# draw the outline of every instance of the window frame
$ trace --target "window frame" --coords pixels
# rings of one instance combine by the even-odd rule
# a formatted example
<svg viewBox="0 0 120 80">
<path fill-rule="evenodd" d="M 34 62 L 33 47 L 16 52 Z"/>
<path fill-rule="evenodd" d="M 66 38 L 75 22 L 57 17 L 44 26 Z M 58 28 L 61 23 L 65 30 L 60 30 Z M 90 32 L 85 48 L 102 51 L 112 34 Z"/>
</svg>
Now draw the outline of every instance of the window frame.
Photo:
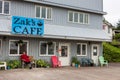
<svg viewBox="0 0 120 80">
<path fill-rule="evenodd" d="M 111 29 L 108 25 L 108 34 L 110 34 L 111 33 Z"/>
<path fill-rule="evenodd" d="M 51 7 L 42 6 L 36 5 L 35 8 L 35 17 L 37 18 L 49 20 L 52 20 L 52 9 Z M 42 18 L 42 8 L 45 8 L 46 13 L 45 14 L 46 17 L 44 18 Z M 40 9 L 40 13 L 39 16 L 41 17 L 37 17 L 36 14 L 37 13 L 36 8 L 39 7 Z M 48 9 L 50 9 L 51 11 L 51 18 L 48 18 Z"/>
<path fill-rule="evenodd" d="M 20 41 L 18 40 L 9 40 L 9 56 L 20 56 L 19 52 L 20 48 L 18 45 L 17 49 L 18 48 L 17 54 L 10 54 L 10 45 L 11 41 Z M 27 42 L 27 56 L 28 54 L 28 49 L 29 41 L 25 40 L 23 40 L 23 42 Z"/>
<path fill-rule="evenodd" d="M 76 23 L 83 24 L 89 24 L 90 21 L 89 16 L 91 16 L 87 13 L 80 12 L 74 11 L 68 11 L 68 22 Z M 75 17 L 75 13 L 78 13 L 78 22 L 75 22 L 74 17 Z M 80 22 L 80 14 L 84 15 L 83 16 L 83 22 Z M 85 23 L 85 15 L 88 15 L 87 20 L 88 23 Z M 70 21 L 70 15 L 69 17 L 70 13 L 73 13 L 72 17 L 72 21 Z"/>
<path fill-rule="evenodd" d="M 10 15 L 11 4 L 10 1 L 3 1 L 0 0 L 2 3 L 2 12 L 0 14 L 8 15 Z M 9 4 L 9 13 L 7 14 L 4 12 L 4 8 L 5 2 L 8 2 Z"/>
<path fill-rule="evenodd" d="M 77 54 L 77 56 L 87 56 L 87 43 L 77 43 L 77 47 L 79 44 L 81 47 L 81 54 Z M 85 46 L 86 44 L 86 54 L 84 55 L 82 54 L 83 52 L 82 48 L 84 44 Z"/>
<path fill-rule="evenodd" d="M 73 17 L 73 21 L 74 23 L 79 23 L 79 14 L 78 12 L 74 12 Z M 78 14 L 77 17 L 78 15 L 77 22 L 75 21 L 76 19 L 75 18 L 75 14 Z"/>
<path fill-rule="evenodd" d="M 48 43 L 46 49 L 46 54 L 42 55 L 41 52 L 41 43 L 47 43 L 49 41 L 40 41 L 39 44 L 39 56 L 51 56 L 55 55 L 56 49 L 56 42 L 52 42 L 54 45 L 54 54 L 50 55 L 48 53 Z"/>
<path fill-rule="evenodd" d="M 79 22 L 80 24 L 84 24 L 84 14 L 80 12 L 79 15 Z M 80 22 L 80 14 L 82 14 L 83 20 L 82 18 L 82 22 Z"/>
<path fill-rule="evenodd" d="M 0 39 L 1 44 L 0 47 L 1 45 L 0 54 L 2 54 L 2 39 Z"/>
<path fill-rule="evenodd" d="M 68 11 L 68 22 L 73 22 L 74 14 L 72 11 Z M 73 18 L 72 16 L 72 21 L 70 21 L 70 18 L 69 13 L 72 13 Z"/>
<path fill-rule="evenodd" d="M 84 12 L 84 17 L 82 18 L 84 18 L 83 22 L 84 24 L 89 24 L 89 14 L 85 13 Z M 86 18 L 85 15 L 87 15 L 88 17 L 87 16 L 88 20 L 87 18 L 87 23 L 84 21 L 86 21 L 85 18 Z"/>
</svg>

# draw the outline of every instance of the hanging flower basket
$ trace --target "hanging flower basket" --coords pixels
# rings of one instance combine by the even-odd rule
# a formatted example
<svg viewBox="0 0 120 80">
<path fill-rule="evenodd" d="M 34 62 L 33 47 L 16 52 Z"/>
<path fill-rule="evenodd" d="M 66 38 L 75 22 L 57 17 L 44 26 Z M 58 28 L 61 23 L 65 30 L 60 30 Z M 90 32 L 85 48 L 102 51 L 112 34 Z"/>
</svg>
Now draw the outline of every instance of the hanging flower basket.
<svg viewBox="0 0 120 80">
<path fill-rule="evenodd" d="M 17 43 L 21 46 L 23 45 L 23 40 L 19 40 Z"/>
<path fill-rule="evenodd" d="M 54 43 L 52 42 L 47 42 L 48 45 L 52 45 Z"/>
</svg>

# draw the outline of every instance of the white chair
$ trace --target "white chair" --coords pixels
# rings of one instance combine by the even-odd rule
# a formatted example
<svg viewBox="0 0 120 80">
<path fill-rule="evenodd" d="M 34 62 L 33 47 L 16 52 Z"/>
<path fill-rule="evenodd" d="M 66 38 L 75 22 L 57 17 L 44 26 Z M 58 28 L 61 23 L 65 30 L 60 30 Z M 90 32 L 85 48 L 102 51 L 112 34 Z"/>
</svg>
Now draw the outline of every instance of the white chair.
<svg viewBox="0 0 120 80">
<path fill-rule="evenodd" d="M 4 69 L 7 70 L 6 66 L 7 68 L 6 62 L 0 62 L 0 69 L 2 67 L 6 68 Z"/>
</svg>

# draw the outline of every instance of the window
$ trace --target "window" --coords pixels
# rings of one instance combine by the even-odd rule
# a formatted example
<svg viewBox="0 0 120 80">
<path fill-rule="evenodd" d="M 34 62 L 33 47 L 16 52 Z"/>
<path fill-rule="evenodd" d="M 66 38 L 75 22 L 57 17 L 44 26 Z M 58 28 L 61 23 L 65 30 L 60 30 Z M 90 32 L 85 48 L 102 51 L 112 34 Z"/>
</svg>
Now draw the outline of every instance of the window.
<svg viewBox="0 0 120 80">
<path fill-rule="evenodd" d="M 93 46 L 93 56 L 98 56 L 98 47 L 97 46 Z"/>
<path fill-rule="evenodd" d="M 69 12 L 69 21 L 72 22 L 73 20 L 73 12 Z"/>
<path fill-rule="evenodd" d="M 36 17 L 40 17 L 40 7 L 36 7 Z"/>
<path fill-rule="evenodd" d="M 83 19 L 83 14 L 81 12 L 79 15 L 79 22 L 82 23 L 83 23 L 84 17 Z"/>
<path fill-rule="evenodd" d="M 36 18 L 49 19 L 53 18 L 52 17 L 52 8 L 40 6 L 36 6 Z"/>
<path fill-rule="evenodd" d="M 89 18 L 88 14 L 84 14 L 84 23 L 87 24 L 88 22 L 88 16 Z"/>
<path fill-rule="evenodd" d="M 41 12 L 41 18 L 44 18 L 45 20 L 46 16 L 46 9 L 48 9 L 44 7 L 40 8 L 42 9 Z"/>
<path fill-rule="evenodd" d="M 103 25 L 103 30 L 107 29 L 106 28 L 106 25 Z"/>
<path fill-rule="evenodd" d="M 78 13 L 74 13 L 74 22 L 78 22 Z"/>
<path fill-rule="evenodd" d="M 51 14 L 52 16 L 51 12 L 51 8 L 47 8 L 47 19 L 51 19 Z"/>
<path fill-rule="evenodd" d="M 108 26 L 108 33 L 112 32 L 111 31 L 111 28 Z"/>
<path fill-rule="evenodd" d="M 0 55 L 2 52 L 2 40 L 0 40 Z"/>
<path fill-rule="evenodd" d="M 49 42 L 41 41 L 40 44 L 40 55 L 48 56 L 49 55 L 54 55 L 56 49 L 55 48 L 55 43 L 53 42 Z"/>
<path fill-rule="evenodd" d="M 0 1 L 0 13 L 2 13 L 2 1 Z"/>
<path fill-rule="evenodd" d="M 72 11 L 68 11 L 68 18 L 69 22 L 77 23 L 84 24 L 89 24 L 89 14 L 85 13 L 77 12 Z"/>
<path fill-rule="evenodd" d="M 0 1 L 0 14 L 10 14 L 10 2 L 8 1 Z"/>
<path fill-rule="evenodd" d="M 77 55 L 82 56 L 86 56 L 87 54 L 87 44 L 83 43 L 79 43 L 81 44 L 77 44 Z"/>
<path fill-rule="evenodd" d="M 10 52 L 9 50 L 10 53 L 8 54 L 12 55 L 16 55 L 14 56 L 22 54 L 22 52 L 25 52 L 23 51 L 27 52 L 27 43 L 29 42 L 24 41 L 22 44 L 22 45 L 17 42 L 19 41 L 14 40 L 10 40 L 9 43 Z"/>
</svg>

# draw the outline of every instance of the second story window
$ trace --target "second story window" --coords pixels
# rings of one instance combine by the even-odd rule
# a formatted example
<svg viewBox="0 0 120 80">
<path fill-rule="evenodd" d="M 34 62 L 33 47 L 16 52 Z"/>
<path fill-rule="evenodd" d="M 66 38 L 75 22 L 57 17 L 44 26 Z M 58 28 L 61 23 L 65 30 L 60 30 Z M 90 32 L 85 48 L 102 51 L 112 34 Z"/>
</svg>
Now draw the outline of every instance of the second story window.
<svg viewBox="0 0 120 80">
<path fill-rule="evenodd" d="M 108 33 L 112 32 L 111 31 L 111 28 L 108 26 Z"/>
<path fill-rule="evenodd" d="M 36 6 L 36 18 L 48 19 L 51 20 L 52 16 L 52 8 L 40 6 Z"/>
<path fill-rule="evenodd" d="M 89 24 L 89 14 L 85 13 L 77 12 L 72 11 L 68 11 L 68 21 L 70 22 L 84 24 Z"/>
<path fill-rule="evenodd" d="M 8 1 L 0 1 L 0 14 L 10 14 L 10 2 Z"/>
</svg>

